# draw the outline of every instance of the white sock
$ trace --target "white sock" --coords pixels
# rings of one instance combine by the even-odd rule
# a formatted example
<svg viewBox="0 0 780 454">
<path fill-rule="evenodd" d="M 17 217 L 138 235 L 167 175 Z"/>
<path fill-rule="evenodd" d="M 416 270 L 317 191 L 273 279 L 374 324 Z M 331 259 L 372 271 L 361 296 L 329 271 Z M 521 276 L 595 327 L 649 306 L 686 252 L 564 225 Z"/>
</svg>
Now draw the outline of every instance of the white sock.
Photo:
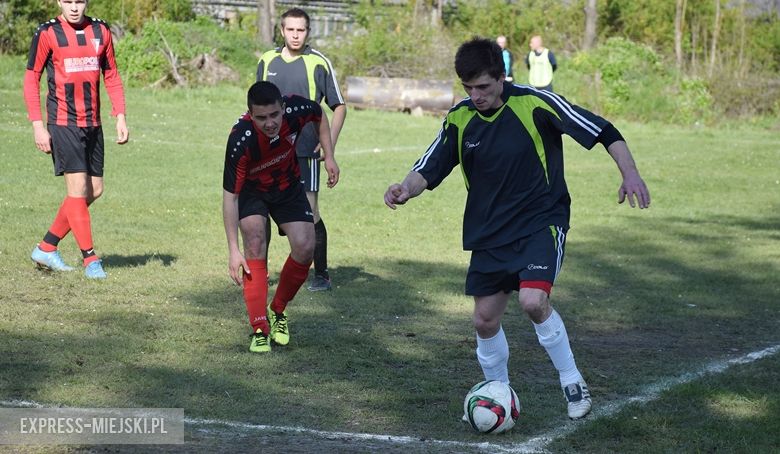
<svg viewBox="0 0 780 454">
<path fill-rule="evenodd" d="M 559 314 L 553 309 L 551 315 L 545 321 L 540 324 L 534 323 L 535 330 L 540 344 L 545 348 L 553 364 L 559 373 L 561 387 L 584 380 L 576 366 L 566 329 Z"/>
<path fill-rule="evenodd" d="M 476 354 L 486 380 L 497 380 L 509 384 L 508 371 L 509 347 L 502 327 L 500 327 L 498 333 L 490 339 L 481 339 L 477 333 L 477 345 Z"/>
</svg>

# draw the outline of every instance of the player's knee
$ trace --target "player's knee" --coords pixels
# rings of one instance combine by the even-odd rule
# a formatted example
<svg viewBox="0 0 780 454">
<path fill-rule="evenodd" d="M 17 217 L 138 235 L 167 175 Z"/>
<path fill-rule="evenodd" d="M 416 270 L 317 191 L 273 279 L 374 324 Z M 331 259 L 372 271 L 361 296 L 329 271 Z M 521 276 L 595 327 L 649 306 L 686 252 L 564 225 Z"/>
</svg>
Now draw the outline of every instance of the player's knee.
<svg viewBox="0 0 780 454">
<path fill-rule="evenodd" d="M 262 235 L 255 235 L 245 236 L 244 239 L 245 256 L 248 258 L 260 258 L 265 256 L 266 246 L 266 239 L 264 234 Z"/>
<path fill-rule="evenodd" d="M 479 336 L 483 339 L 493 337 L 500 327 L 500 316 L 491 316 L 477 312 L 474 313 L 473 320 L 474 326 Z"/>
<path fill-rule="evenodd" d="M 534 291 L 520 291 L 519 302 L 524 312 L 529 315 L 533 320 L 543 316 L 548 311 L 549 303 L 548 296 L 544 291 L 533 289 Z"/>
<path fill-rule="evenodd" d="M 304 262 L 311 261 L 313 258 L 315 242 L 313 236 L 307 236 L 299 238 L 291 242 L 291 252 L 294 257 L 297 257 L 299 262 Z"/>
</svg>

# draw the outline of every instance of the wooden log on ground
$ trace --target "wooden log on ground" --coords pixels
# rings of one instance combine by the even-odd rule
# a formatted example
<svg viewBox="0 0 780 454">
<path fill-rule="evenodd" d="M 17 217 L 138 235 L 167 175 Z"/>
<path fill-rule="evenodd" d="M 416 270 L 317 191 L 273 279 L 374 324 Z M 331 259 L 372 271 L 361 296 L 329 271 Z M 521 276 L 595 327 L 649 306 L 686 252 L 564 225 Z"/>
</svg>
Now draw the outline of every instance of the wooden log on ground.
<svg viewBox="0 0 780 454">
<path fill-rule="evenodd" d="M 349 76 L 346 80 L 347 85 L 346 94 L 347 104 L 351 107 L 410 112 L 422 110 L 431 113 L 440 113 L 445 112 L 453 106 L 455 102 L 452 82 L 439 80 L 398 78 L 360 77 Z"/>
</svg>

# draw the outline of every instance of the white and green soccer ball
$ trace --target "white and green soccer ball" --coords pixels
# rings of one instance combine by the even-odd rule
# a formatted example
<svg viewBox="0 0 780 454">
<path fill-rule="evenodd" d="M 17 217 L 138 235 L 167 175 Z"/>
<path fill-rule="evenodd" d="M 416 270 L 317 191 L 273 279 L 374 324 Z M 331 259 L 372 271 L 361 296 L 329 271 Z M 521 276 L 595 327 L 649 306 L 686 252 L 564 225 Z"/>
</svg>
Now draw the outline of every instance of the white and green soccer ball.
<svg viewBox="0 0 780 454">
<path fill-rule="evenodd" d="M 486 434 L 496 434 L 508 431 L 513 428 L 519 416 L 519 400 L 514 390 L 508 384 L 498 381 L 492 380 L 478 383 L 471 388 L 464 400 L 464 412 L 470 426 L 478 432 Z"/>
</svg>

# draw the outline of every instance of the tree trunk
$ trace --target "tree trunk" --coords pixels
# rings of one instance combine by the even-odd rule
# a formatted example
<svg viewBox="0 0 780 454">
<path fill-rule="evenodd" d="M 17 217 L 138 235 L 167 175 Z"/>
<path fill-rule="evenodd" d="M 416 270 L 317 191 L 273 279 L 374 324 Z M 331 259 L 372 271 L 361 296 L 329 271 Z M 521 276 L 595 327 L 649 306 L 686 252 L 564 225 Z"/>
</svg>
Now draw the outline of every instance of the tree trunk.
<svg viewBox="0 0 780 454">
<path fill-rule="evenodd" d="M 691 23 L 691 60 L 690 67 L 691 71 L 695 74 L 697 70 L 697 65 L 696 56 L 698 49 L 698 29 L 699 31 L 698 21 Z"/>
<path fill-rule="evenodd" d="M 708 72 L 708 76 L 712 77 L 713 74 L 717 56 L 717 45 L 719 36 L 721 21 L 721 9 L 720 0 L 715 0 L 715 9 L 714 24 L 713 28 L 711 45 L 710 50 L 710 58 Z"/>
<path fill-rule="evenodd" d="M 741 79 L 745 76 L 744 67 L 745 67 L 744 60 L 745 35 L 746 29 L 745 4 L 745 0 L 740 0 L 740 9 L 739 7 L 740 15 L 740 37 L 738 59 L 738 75 Z"/>
<path fill-rule="evenodd" d="M 587 50 L 592 49 L 595 45 L 597 34 L 597 23 L 598 19 L 597 0 L 586 0 L 585 13 L 585 29 L 583 43 L 583 50 Z"/>
<path fill-rule="evenodd" d="M 272 13 L 273 4 L 272 0 L 257 0 L 257 18 L 258 40 L 261 46 L 265 46 L 273 42 Z"/>
<path fill-rule="evenodd" d="M 432 9 L 432 26 L 440 26 L 442 21 L 443 7 L 444 0 L 436 0 L 436 7 Z"/>
<path fill-rule="evenodd" d="M 682 45 L 682 41 L 684 25 L 685 12 L 687 0 L 676 0 L 676 12 L 674 24 L 675 53 L 678 72 L 682 71 L 683 56 Z"/>
</svg>

